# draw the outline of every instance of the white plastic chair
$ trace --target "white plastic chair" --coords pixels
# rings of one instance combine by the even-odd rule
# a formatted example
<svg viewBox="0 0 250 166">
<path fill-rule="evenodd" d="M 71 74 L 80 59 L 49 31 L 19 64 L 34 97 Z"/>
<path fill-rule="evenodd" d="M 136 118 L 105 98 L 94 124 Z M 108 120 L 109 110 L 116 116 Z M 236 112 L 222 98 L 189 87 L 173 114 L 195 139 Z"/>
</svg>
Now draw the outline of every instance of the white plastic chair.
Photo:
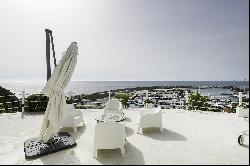
<svg viewBox="0 0 250 166">
<path fill-rule="evenodd" d="M 97 123 L 95 127 L 94 136 L 94 148 L 93 157 L 97 158 L 97 153 L 98 149 L 113 149 L 120 148 L 122 156 L 124 156 L 125 152 L 125 150 L 124 148 L 126 135 L 125 130 L 125 125 L 122 123 L 107 121 L 108 122 Z"/>
<path fill-rule="evenodd" d="M 122 105 L 120 101 L 117 99 L 113 99 L 109 100 L 106 104 L 104 108 L 104 113 L 116 113 L 121 114 L 123 113 L 122 109 Z"/>
<path fill-rule="evenodd" d="M 81 122 L 83 126 L 84 124 L 84 122 L 81 111 L 77 111 L 74 109 L 74 105 L 72 104 L 67 104 L 68 110 L 68 115 L 64 120 L 62 124 L 62 127 L 72 127 L 74 130 L 74 132 L 77 132 L 77 126 L 81 124 Z"/>
<path fill-rule="evenodd" d="M 140 112 L 139 117 L 138 130 L 137 134 L 138 132 L 139 134 L 140 128 L 159 127 L 161 132 L 163 132 L 162 123 L 162 114 L 161 107 L 156 107 L 158 108 L 154 108 L 146 110 Z"/>
<path fill-rule="evenodd" d="M 242 130 L 242 134 L 238 137 L 238 142 L 241 146 L 248 141 L 245 140 L 248 140 L 249 143 L 249 130 L 244 130 L 243 132 Z"/>
</svg>

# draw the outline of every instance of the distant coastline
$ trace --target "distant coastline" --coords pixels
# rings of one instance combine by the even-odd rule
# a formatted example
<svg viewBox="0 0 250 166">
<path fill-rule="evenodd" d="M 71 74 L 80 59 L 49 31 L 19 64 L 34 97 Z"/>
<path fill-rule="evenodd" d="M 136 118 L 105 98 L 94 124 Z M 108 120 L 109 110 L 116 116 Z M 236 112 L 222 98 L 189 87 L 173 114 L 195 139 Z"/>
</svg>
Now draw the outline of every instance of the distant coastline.
<svg viewBox="0 0 250 166">
<path fill-rule="evenodd" d="M 249 95 L 249 88 L 245 82 L 227 82 L 215 81 L 211 82 L 185 81 L 180 82 L 176 81 L 170 81 L 166 82 L 162 81 L 157 82 L 145 81 L 144 82 L 138 81 L 133 82 L 131 81 L 124 82 L 124 81 L 115 82 L 113 81 L 109 82 L 97 81 L 72 81 L 65 91 L 65 94 L 69 103 L 74 103 L 77 109 L 96 108 L 103 108 L 109 96 L 109 90 L 112 98 L 120 94 L 126 94 L 131 100 L 126 102 L 129 107 L 142 107 L 144 104 L 144 98 L 142 94 L 144 94 L 145 90 L 153 97 L 151 102 L 155 104 L 159 105 L 163 108 L 185 108 L 185 98 L 184 91 L 188 91 L 188 93 L 197 92 L 202 95 L 208 97 L 211 103 L 206 103 L 211 106 L 209 109 L 214 109 L 217 111 L 222 111 L 225 106 L 230 106 L 237 103 L 239 92 L 245 92 L 243 93 L 248 99 Z M 11 93 L 8 95 L 2 95 L 2 107 L 4 103 L 5 111 L 2 108 L 2 112 L 8 111 L 9 112 L 20 109 L 20 105 L 16 106 L 15 103 L 20 103 L 21 99 L 21 91 L 25 90 L 25 97 L 29 106 L 26 105 L 26 109 L 31 108 L 31 110 L 36 110 L 32 104 L 33 103 L 44 103 L 47 99 L 40 93 L 46 82 L 41 82 L 11 81 L 9 82 L 0 82 L 0 87 L 6 88 L 6 92 Z M 10 102 L 8 98 L 12 96 L 17 97 Z M 82 93 L 82 89 L 91 91 L 89 93 Z M 39 110 L 43 107 L 39 105 Z M 230 111 L 235 111 L 234 107 Z M 43 108 L 46 109 L 45 104 Z M 220 107 L 216 105 L 221 104 Z M 1 85 L 5 84 L 5 86 Z"/>
<path fill-rule="evenodd" d="M 200 89 L 205 89 L 203 88 L 218 86 L 223 87 L 234 86 L 240 88 L 245 88 L 245 90 L 249 89 L 249 81 L 71 81 L 68 86 L 65 90 L 67 96 L 67 93 L 72 92 L 77 95 L 84 94 L 89 94 L 111 90 L 114 90 L 130 88 L 144 87 L 171 86 L 175 86 L 179 87 L 183 86 L 192 87 L 200 87 Z M 15 93 L 17 97 L 20 97 L 22 89 L 23 90 L 24 90 L 28 96 L 29 95 L 36 93 L 40 93 L 46 82 L 47 81 L 32 80 L 34 81 L 25 80 L 27 81 L 0 81 L 0 86 L 10 90 L 11 92 Z"/>
</svg>

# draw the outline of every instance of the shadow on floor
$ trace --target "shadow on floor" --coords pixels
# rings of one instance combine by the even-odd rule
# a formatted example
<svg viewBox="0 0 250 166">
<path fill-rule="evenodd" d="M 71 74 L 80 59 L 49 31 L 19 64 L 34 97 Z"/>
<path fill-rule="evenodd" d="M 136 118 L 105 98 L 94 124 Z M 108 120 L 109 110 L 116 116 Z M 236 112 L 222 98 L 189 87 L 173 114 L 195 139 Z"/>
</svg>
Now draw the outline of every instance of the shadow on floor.
<svg viewBox="0 0 250 166">
<path fill-rule="evenodd" d="M 168 129 L 165 129 L 164 127 L 162 134 L 159 129 L 160 128 L 146 128 L 141 131 L 143 131 L 142 134 L 144 136 L 150 137 L 150 138 L 163 141 L 187 141 L 187 138 L 184 136 L 180 134 L 175 132 Z"/>
<path fill-rule="evenodd" d="M 243 146 L 241 147 L 248 148 L 249 150 L 249 145 L 246 145 L 244 144 L 240 146 Z"/>
<path fill-rule="evenodd" d="M 197 113 L 204 114 L 211 114 L 211 110 L 210 112 L 206 111 L 196 111 Z"/>
<path fill-rule="evenodd" d="M 24 112 L 23 115 L 24 119 L 26 116 L 40 116 L 45 114 L 45 112 Z M 21 111 L 20 114 L 22 114 Z"/>
<path fill-rule="evenodd" d="M 180 111 L 175 111 L 175 113 L 184 113 L 182 114 L 186 113 L 186 110 L 182 110 Z"/>
<path fill-rule="evenodd" d="M 126 126 L 125 130 L 126 132 L 126 137 L 128 137 L 134 134 L 134 130 L 131 128 Z"/>
<path fill-rule="evenodd" d="M 39 158 L 44 164 L 45 165 L 56 165 L 54 164 L 59 165 L 80 165 L 81 163 L 79 159 L 77 157 L 75 153 L 74 148 L 73 149 L 69 149 L 60 151 L 55 153 L 44 156 Z"/>
<path fill-rule="evenodd" d="M 126 142 L 125 147 L 125 154 L 122 158 L 121 154 L 120 149 L 102 149 L 98 150 L 98 158 L 95 160 L 98 160 L 101 164 L 118 165 L 144 165 L 145 163 L 144 158 L 140 150 L 139 150 L 129 142 Z"/>
<path fill-rule="evenodd" d="M 249 122 L 249 118 L 248 117 L 244 117 L 244 121 Z"/>
<path fill-rule="evenodd" d="M 75 133 L 73 129 L 74 128 L 67 128 L 69 127 L 65 128 L 67 127 L 61 129 L 60 131 L 69 132 L 73 137 L 73 138 L 77 139 L 76 140 L 80 138 L 82 134 L 86 131 L 86 126 L 85 125 L 83 126 L 78 126 L 77 128 L 77 132 Z"/>
</svg>

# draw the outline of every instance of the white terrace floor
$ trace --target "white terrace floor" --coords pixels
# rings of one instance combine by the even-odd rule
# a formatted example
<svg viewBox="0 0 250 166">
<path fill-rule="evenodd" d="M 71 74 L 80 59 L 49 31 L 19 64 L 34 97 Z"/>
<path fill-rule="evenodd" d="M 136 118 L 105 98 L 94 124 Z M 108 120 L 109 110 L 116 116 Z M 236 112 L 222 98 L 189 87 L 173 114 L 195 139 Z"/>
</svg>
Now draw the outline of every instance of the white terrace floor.
<svg viewBox="0 0 250 166">
<path fill-rule="evenodd" d="M 235 114 L 204 112 L 198 112 L 178 110 L 163 110 L 163 121 L 164 131 L 161 135 L 158 129 L 147 129 L 144 134 L 137 134 L 136 122 L 139 109 L 133 109 L 131 110 L 125 110 L 125 114 L 128 118 L 126 124 L 127 143 L 125 145 L 125 155 L 122 159 L 119 149 L 115 150 L 98 150 L 98 160 L 92 157 L 93 148 L 94 118 L 98 115 L 102 113 L 102 110 L 82 110 L 85 123 L 85 127 L 78 127 L 78 133 L 73 133 L 73 130 L 67 129 L 75 138 L 78 145 L 74 148 L 55 153 L 35 160 L 25 161 L 23 149 L 23 142 L 27 139 L 37 136 L 40 130 L 43 115 L 26 115 L 24 119 L 20 119 L 20 113 L 10 114 L 0 114 L 0 164 L 249 164 L 249 142 L 243 147 L 238 145 L 237 139 L 242 130 L 249 129 L 249 123 L 247 119 L 235 117 Z"/>
</svg>

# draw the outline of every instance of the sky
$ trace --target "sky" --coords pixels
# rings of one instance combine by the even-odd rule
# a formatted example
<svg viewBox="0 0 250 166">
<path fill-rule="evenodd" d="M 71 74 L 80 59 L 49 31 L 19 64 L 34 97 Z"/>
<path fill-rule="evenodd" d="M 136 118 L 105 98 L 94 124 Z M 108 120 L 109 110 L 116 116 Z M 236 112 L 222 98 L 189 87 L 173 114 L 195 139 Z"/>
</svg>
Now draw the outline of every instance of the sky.
<svg viewBox="0 0 250 166">
<path fill-rule="evenodd" d="M 61 58 L 62 54 L 72 42 L 77 41 L 79 53 L 76 67 L 71 80 L 97 81 L 218 81 L 249 80 L 249 0 L 243 0 L 0 0 L 0 80 L 46 80 L 45 28 L 51 29 L 53 33 L 57 63 Z"/>
</svg>

